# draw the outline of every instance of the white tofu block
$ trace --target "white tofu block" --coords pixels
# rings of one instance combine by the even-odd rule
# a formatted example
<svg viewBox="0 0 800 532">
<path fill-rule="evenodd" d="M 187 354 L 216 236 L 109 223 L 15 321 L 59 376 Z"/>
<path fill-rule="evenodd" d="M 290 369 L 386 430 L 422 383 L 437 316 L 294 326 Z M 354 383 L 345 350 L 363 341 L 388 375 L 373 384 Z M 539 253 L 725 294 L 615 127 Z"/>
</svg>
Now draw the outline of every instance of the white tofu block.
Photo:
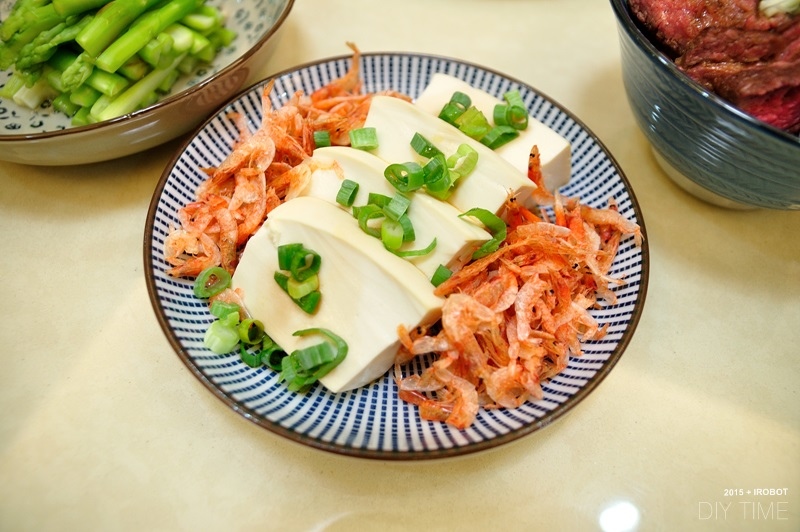
<svg viewBox="0 0 800 532">
<path fill-rule="evenodd" d="M 532 146 L 537 145 L 539 150 L 545 187 L 552 192 L 569 182 L 571 174 L 571 155 L 569 142 L 543 123 L 530 116 L 527 129 L 520 131 L 520 136 L 495 150 L 496 153 L 508 161 L 516 168 L 526 174 L 529 156 Z M 442 73 L 436 73 L 432 75 L 430 83 L 415 101 L 415 105 L 427 113 L 437 116 L 456 90 L 469 95 L 473 103 L 491 122 L 495 105 L 504 102 L 484 91 L 473 87 L 464 81 Z"/>
<path fill-rule="evenodd" d="M 491 235 L 484 229 L 459 216 L 460 211 L 448 203 L 437 199 L 422 192 L 414 192 L 407 196 L 412 199 L 407 213 L 414 228 L 416 239 L 403 245 L 402 250 L 424 248 L 436 238 L 436 246 L 432 252 L 425 255 L 404 258 L 417 267 L 430 279 L 440 264 L 453 268 L 467 260 L 482 243 L 491 239 Z M 376 193 L 391 197 L 397 192 L 386 179 L 383 172 L 388 164 L 378 157 L 364 151 L 348 147 L 334 146 L 316 149 L 312 157 L 323 166 L 314 171 L 307 187 L 299 194 L 317 197 L 345 208 L 336 203 L 336 196 L 345 178 L 360 184 L 353 206 L 366 205 L 369 193 Z"/>
<path fill-rule="evenodd" d="M 302 196 L 288 201 L 271 211 L 267 220 L 249 241 L 233 277 L 233 287 L 242 290 L 245 304 L 251 315 L 263 322 L 266 331 L 287 353 L 324 340 L 319 336 L 293 337 L 295 331 L 310 328 L 325 328 L 340 336 L 348 345 L 348 355 L 341 364 L 321 380 L 322 384 L 335 393 L 366 385 L 384 374 L 392 366 L 399 344 L 397 329 L 401 324 L 410 329 L 420 324 L 431 324 L 440 318 L 442 299 L 434 295 L 431 283 L 415 266 L 384 249 L 380 241 L 365 234 L 345 211 L 326 201 L 314 197 Z M 278 246 L 298 242 L 319 254 L 322 260 L 319 273 L 321 301 L 315 314 L 310 315 L 301 310 L 278 285 L 273 277 L 278 268 Z"/>
<path fill-rule="evenodd" d="M 401 163 L 414 161 L 424 165 L 427 160 L 416 153 L 409 143 L 416 132 L 425 137 L 447 156 L 455 153 L 461 144 L 467 144 L 478 152 L 478 160 L 475 170 L 468 176 L 459 180 L 448 201 L 462 212 L 478 206 L 497 214 L 509 196 L 515 196 L 523 205 L 534 206 L 531 196 L 536 187 L 527 177 L 527 171 L 523 173 L 493 151 L 437 117 L 425 112 L 414 104 L 397 98 L 376 95 L 372 101 L 365 126 L 376 128 L 379 146 L 372 153 L 390 163 Z"/>
</svg>

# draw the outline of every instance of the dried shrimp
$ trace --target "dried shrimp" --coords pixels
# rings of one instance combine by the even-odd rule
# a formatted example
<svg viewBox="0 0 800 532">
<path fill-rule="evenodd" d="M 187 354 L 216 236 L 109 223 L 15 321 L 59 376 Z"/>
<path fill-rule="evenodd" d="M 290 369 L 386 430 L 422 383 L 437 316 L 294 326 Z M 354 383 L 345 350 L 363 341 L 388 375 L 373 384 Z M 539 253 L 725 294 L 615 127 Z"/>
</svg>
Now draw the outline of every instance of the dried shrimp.
<svg viewBox="0 0 800 532">
<path fill-rule="evenodd" d="M 238 128 L 239 136 L 230 153 L 218 166 L 204 169 L 207 177 L 196 190 L 195 200 L 178 211 L 180 227 L 174 227 L 165 240 L 165 259 L 172 267 L 166 272 L 171 276 L 192 278 L 209 266 L 221 266 L 232 273 L 249 237 L 261 226 L 271 210 L 296 194 L 310 174 L 310 168 L 303 163 L 309 159 L 315 147 L 313 137 L 314 131 L 329 131 L 332 145 L 349 145 L 349 130 L 363 127 L 373 93 L 363 94 L 359 70 L 360 52 L 354 44 L 347 43 L 353 51 L 352 66 L 346 74 L 308 95 L 300 91 L 292 95 L 287 103 L 278 109 L 273 109 L 269 97 L 275 80 L 268 82 L 262 93 L 263 118 L 256 132 L 250 132 L 245 116 L 233 112 L 228 115 Z M 410 100 L 408 96 L 392 91 L 378 93 Z"/>
<path fill-rule="evenodd" d="M 537 201 L 554 209 L 551 221 L 509 199 L 504 214 L 509 228 L 506 240 L 496 252 L 466 265 L 437 287 L 436 293 L 446 297 L 442 310 L 441 326 L 436 330 L 399 331 L 402 347 L 395 365 L 395 376 L 400 398 L 417 406 L 424 419 L 443 421 L 461 430 L 473 424 L 479 408 L 512 408 L 543 397 L 541 384 L 567 367 L 569 356 L 581 356 L 581 341 L 601 339 L 607 332 L 589 312 L 603 300 L 612 305 L 617 299 L 609 286 L 625 282 L 612 277 L 608 273 L 622 237 L 631 234 L 638 245 L 642 237 L 640 228 L 620 215 L 612 201 L 607 209 L 597 209 L 580 204 L 578 200 L 550 194 L 542 185 L 538 148 L 532 147 L 528 176 L 539 185 Z M 402 364 L 416 356 L 432 353 L 435 361 L 420 373 L 403 376 Z"/>
</svg>

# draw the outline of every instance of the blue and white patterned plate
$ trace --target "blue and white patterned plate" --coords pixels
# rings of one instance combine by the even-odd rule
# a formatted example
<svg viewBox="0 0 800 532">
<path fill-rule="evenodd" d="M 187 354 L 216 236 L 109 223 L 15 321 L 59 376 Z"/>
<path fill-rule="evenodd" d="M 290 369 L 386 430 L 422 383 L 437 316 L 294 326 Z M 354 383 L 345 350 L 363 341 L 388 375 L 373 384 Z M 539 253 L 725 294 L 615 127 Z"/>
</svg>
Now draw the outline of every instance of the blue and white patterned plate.
<svg viewBox="0 0 800 532">
<path fill-rule="evenodd" d="M 472 427 L 461 431 L 441 423 L 421 420 L 415 406 L 400 401 L 393 378 L 388 374 L 371 386 L 334 395 L 319 385 L 304 395 L 287 391 L 270 368 L 252 369 L 241 362 L 237 354 L 218 356 L 203 348 L 202 338 L 212 318 L 204 302 L 193 297 L 191 283 L 167 277 L 162 245 L 171 227 L 179 226 L 176 211 L 194 198 L 195 187 L 206 177 L 201 168 L 219 165 L 237 138 L 237 129 L 226 113 L 233 110 L 246 115 L 255 129 L 261 118 L 261 83 L 243 92 L 200 127 L 166 169 L 154 193 L 147 218 L 144 247 L 146 277 L 152 304 L 166 336 L 187 367 L 211 392 L 244 418 L 277 434 L 318 449 L 351 456 L 389 460 L 415 460 L 454 456 L 488 449 L 528 435 L 560 418 L 597 387 L 617 362 L 631 339 L 643 309 L 650 265 L 646 239 L 640 248 L 629 239 L 623 240 L 610 274 L 627 280 L 625 285 L 616 288 L 618 303 L 593 312 L 600 323 L 609 325 L 605 339 L 583 343 L 584 356 L 570 359 L 568 369 L 544 385 L 544 399 L 517 408 L 481 411 Z M 617 200 L 621 214 L 637 222 L 645 233 L 641 211 L 627 179 L 600 141 L 576 118 L 558 104 L 525 84 L 477 65 L 453 59 L 418 54 L 376 53 L 361 56 L 361 72 L 367 92 L 393 88 L 416 98 L 434 72 L 445 72 L 500 97 L 507 90 L 518 88 L 532 115 L 564 136 L 572 144 L 572 180 L 562 191 L 565 195 L 582 197 L 583 203 L 604 208 L 610 196 Z M 341 56 L 277 74 L 271 97 L 274 107 L 280 107 L 297 89 L 308 93 L 347 72 L 352 58 Z"/>
</svg>

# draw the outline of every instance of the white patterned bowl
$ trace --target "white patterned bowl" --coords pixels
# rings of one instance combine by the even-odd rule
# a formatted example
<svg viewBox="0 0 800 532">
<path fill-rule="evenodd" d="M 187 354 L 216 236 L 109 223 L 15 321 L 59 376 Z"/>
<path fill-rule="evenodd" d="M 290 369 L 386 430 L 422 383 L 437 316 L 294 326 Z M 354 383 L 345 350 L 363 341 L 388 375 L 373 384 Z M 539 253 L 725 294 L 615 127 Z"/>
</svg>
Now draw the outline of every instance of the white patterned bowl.
<svg viewBox="0 0 800 532">
<path fill-rule="evenodd" d="M 226 114 L 233 109 L 247 116 L 252 124 L 260 123 L 262 82 L 238 96 L 200 127 L 167 167 L 155 191 L 147 217 L 144 245 L 146 280 L 155 313 L 171 345 L 195 377 L 235 412 L 263 428 L 314 448 L 350 456 L 388 460 L 413 460 L 453 456 L 491 448 L 531 433 L 561 417 L 597 387 L 619 359 L 631 339 L 642 311 L 648 282 L 649 260 L 647 241 L 639 248 L 630 240 L 623 240 L 610 274 L 626 279 L 626 284 L 615 289 L 619 303 L 593 312 L 600 323 L 610 325 L 605 339 L 583 344 L 584 356 L 572 359 L 564 372 L 543 385 L 544 399 L 514 409 L 482 410 L 473 426 L 460 431 L 444 424 L 420 419 L 416 407 L 399 400 L 394 380 L 388 374 L 369 386 L 335 395 L 318 385 L 305 395 L 287 391 L 270 368 L 252 369 L 241 362 L 236 352 L 222 357 L 203 348 L 203 335 L 212 319 L 205 302 L 193 297 L 191 283 L 167 276 L 162 244 L 171 226 L 179 225 L 175 211 L 194 198 L 195 189 L 206 176 L 199 168 L 219 165 L 238 136 L 237 128 Z M 566 110 L 531 87 L 485 68 L 457 60 L 424 55 L 390 54 L 363 54 L 361 68 L 366 92 L 391 88 L 416 97 L 427 84 L 432 72 L 447 72 L 499 97 L 510 88 L 518 88 L 532 115 L 562 134 L 572 145 L 572 181 L 561 191 L 568 196 L 580 196 L 584 203 L 604 208 L 612 195 L 618 202 L 621 214 L 645 227 L 640 209 L 627 179 L 600 141 Z M 273 106 L 280 107 L 297 89 L 308 93 L 347 71 L 350 57 L 337 57 L 278 74 L 271 96 Z M 413 369 L 418 372 L 425 359 L 417 359 Z"/>
<path fill-rule="evenodd" d="M 0 160 L 33 165 L 74 165 L 113 159 L 143 151 L 173 139 L 194 129 L 221 105 L 245 87 L 257 81 L 263 74 L 261 70 L 274 50 L 283 23 L 290 13 L 294 0 L 261 0 L 250 2 L 210 0 L 209 4 L 218 6 L 227 17 L 226 26 L 238 33 L 231 46 L 221 50 L 213 62 L 179 81 L 168 96 L 146 108 L 114 119 L 79 127 L 72 126 L 68 117 L 53 110 L 47 102 L 34 111 L 4 99 L 0 99 Z M 0 0 L 0 19 L 4 19 L 11 10 L 14 0 Z M 4 70 L 0 75 L 0 85 L 4 84 L 11 73 Z"/>
</svg>

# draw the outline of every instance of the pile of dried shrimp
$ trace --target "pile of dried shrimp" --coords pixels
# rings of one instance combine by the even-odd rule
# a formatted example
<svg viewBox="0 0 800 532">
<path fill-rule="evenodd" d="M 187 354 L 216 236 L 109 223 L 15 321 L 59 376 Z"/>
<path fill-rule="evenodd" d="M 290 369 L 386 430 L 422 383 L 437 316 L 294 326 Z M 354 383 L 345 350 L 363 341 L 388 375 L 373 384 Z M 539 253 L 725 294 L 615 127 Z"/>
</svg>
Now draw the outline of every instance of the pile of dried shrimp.
<svg viewBox="0 0 800 532">
<path fill-rule="evenodd" d="M 315 147 L 313 137 L 315 131 L 328 131 L 333 145 L 349 145 L 349 131 L 364 126 L 371 99 L 376 93 L 411 100 L 408 96 L 392 91 L 363 94 L 359 68 L 360 52 L 354 44 L 347 43 L 353 51 L 352 66 L 346 74 L 308 95 L 299 90 L 280 109 L 273 109 L 269 98 L 274 80 L 265 85 L 262 95 L 262 120 L 258 129 L 251 133 L 244 117 L 236 112 L 229 115 L 236 123 L 240 135 L 231 152 L 219 166 L 203 169 L 209 177 L 197 188 L 195 200 L 178 211 L 180 226 L 171 231 L 165 240 L 165 260 L 172 266 L 167 273 L 176 277 L 194 277 L 210 266 L 221 266 L 232 273 L 248 239 L 260 227 L 270 211 L 283 202 L 295 196 L 310 175 L 310 167 L 301 163 L 309 159 Z"/>
<path fill-rule="evenodd" d="M 395 378 L 401 399 L 417 405 L 423 419 L 443 421 L 460 429 L 471 426 L 480 408 L 516 408 L 529 399 L 542 399 L 541 383 L 567 368 L 568 356 L 581 356 L 581 340 L 601 339 L 607 332 L 588 311 L 599 306 L 599 298 L 612 305 L 616 300 L 610 284 L 623 284 L 624 280 L 611 278 L 608 274 L 622 237 L 631 234 L 639 246 L 642 236 L 640 228 L 619 214 L 613 201 L 605 210 L 579 204 L 579 200 L 551 195 L 542 184 L 539 153 L 534 145 L 529 162 L 529 178 L 539 185 L 536 200 L 540 205 L 553 207 L 554 219 L 548 220 L 509 199 L 504 211 L 508 230 L 506 239 L 498 250 L 465 266 L 436 288 L 436 293 L 446 297 L 439 326 L 434 330 L 398 330 L 403 346 L 395 363 Z M 402 365 L 416 355 L 435 354 L 435 361 L 420 374 L 403 375 Z"/>
</svg>

